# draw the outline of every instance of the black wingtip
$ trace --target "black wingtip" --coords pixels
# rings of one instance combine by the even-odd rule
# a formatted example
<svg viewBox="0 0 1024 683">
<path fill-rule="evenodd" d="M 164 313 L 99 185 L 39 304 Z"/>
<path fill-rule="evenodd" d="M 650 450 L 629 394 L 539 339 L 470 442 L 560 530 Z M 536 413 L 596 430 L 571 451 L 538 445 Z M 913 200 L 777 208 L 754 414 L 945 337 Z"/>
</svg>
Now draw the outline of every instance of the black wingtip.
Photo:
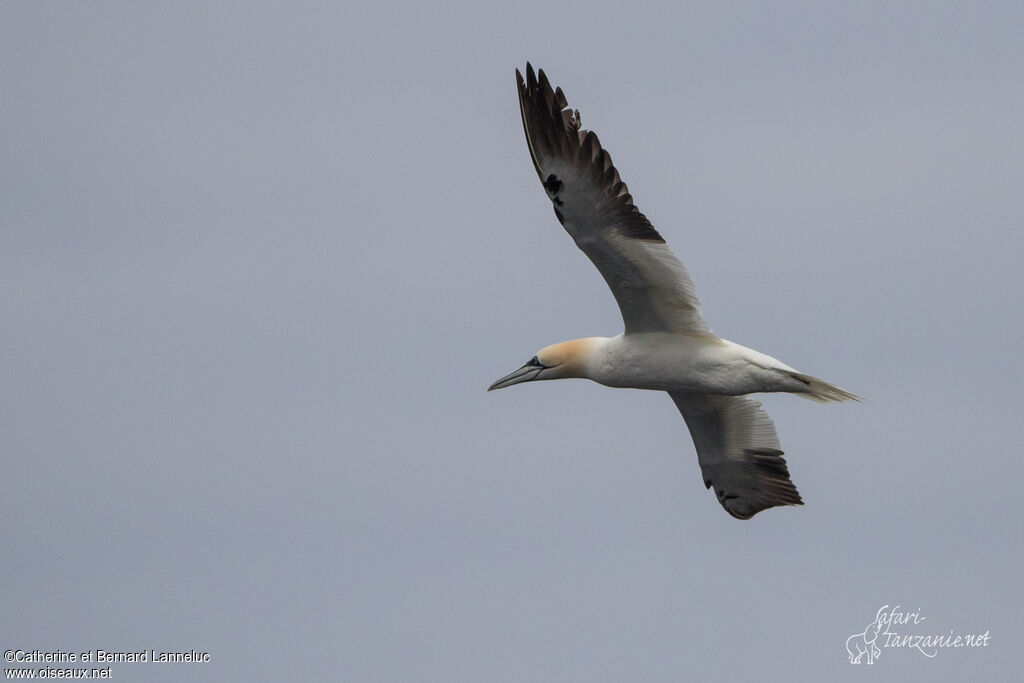
<svg viewBox="0 0 1024 683">
<path fill-rule="evenodd" d="M 551 91 L 553 92 L 553 88 L 551 86 L 543 69 L 538 69 L 537 75 L 537 79 L 538 83 L 544 92 Z"/>
<path fill-rule="evenodd" d="M 561 87 L 553 88 L 543 69 L 534 69 L 531 62 L 526 62 L 525 75 L 517 68 L 516 72 L 522 122 L 533 164 L 542 183 L 546 183 L 548 174 L 543 170 L 545 158 L 558 157 L 568 163 L 575 163 L 581 176 L 595 184 L 610 202 L 608 210 L 613 211 L 621 224 L 617 229 L 625 237 L 657 243 L 665 243 L 663 238 L 633 203 L 633 198 L 613 165 L 610 154 L 603 148 L 595 133 L 582 130 L 579 110 L 569 109 L 567 98 Z M 563 203 L 549 192 L 549 196 L 556 205 Z"/>
</svg>

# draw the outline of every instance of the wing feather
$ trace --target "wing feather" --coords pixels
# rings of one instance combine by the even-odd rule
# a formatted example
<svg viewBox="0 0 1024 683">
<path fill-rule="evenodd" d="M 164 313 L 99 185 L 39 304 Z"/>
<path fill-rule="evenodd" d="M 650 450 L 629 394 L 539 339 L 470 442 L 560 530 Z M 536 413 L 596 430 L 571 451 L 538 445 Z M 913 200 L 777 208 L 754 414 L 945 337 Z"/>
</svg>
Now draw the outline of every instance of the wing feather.
<svg viewBox="0 0 1024 683">
<path fill-rule="evenodd" d="M 621 311 L 627 334 L 647 332 L 710 332 L 701 315 L 693 284 L 684 267 L 671 252 L 658 232 L 633 203 L 633 199 L 594 131 L 581 130 L 579 111 L 570 109 L 561 87 L 554 91 L 542 69 L 536 73 L 528 63 L 525 78 L 516 70 L 522 118 L 528 146 L 535 168 L 560 222 L 598 269 L 611 289 Z"/>
<path fill-rule="evenodd" d="M 774 425 L 757 400 L 744 396 L 698 395 L 670 393 L 685 420 L 694 441 L 705 485 L 714 488 L 719 501 L 729 514 L 740 519 L 748 519 L 758 512 L 774 506 L 803 504 L 797 489 L 792 483 Z"/>
</svg>

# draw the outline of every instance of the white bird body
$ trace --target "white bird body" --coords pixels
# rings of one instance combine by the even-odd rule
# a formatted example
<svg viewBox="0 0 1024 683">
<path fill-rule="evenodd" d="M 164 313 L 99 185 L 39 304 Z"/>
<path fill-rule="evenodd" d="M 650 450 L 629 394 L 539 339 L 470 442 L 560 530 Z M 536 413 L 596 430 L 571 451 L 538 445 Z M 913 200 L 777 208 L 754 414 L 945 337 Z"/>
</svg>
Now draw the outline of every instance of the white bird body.
<svg viewBox="0 0 1024 683">
<path fill-rule="evenodd" d="M 744 520 L 772 506 L 803 504 L 789 475 L 774 426 L 757 401 L 745 395 L 760 392 L 789 392 L 822 402 L 858 399 L 854 395 L 824 381 L 801 373 L 772 357 L 714 335 L 703 318 L 691 279 L 645 216 L 634 205 L 630 194 L 594 133 L 580 129 L 579 111 L 570 110 L 561 89 L 552 89 L 542 69 L 537 76 L 528 63 L 525 80 L 516 72 L 524 128 L 533 163 L 561 224 L 600 271 L 619 304 L 626 331 L 618 336 L 581 338 L 544 347 L 523 367 L 491 384 L 490 390 L 534 380 L 585 378 L 610 387 L 666 391 L 673 399 L 690 429 L 706 487 L 714 487 L 720 503 L 733 516 Z"/>
<path fill-rule="evenodd" d="M 708 333 L 640 333 L 609 338 L 591 338 L 586 361 L 586 378 L 609 387 L 646 389 L 685 393 L 713 393 L 725 395 L 740 395 L 759 392 L 801 391 L 807 386 L 792 376 L 795 370 L 774 358 Z"/>
</svg>

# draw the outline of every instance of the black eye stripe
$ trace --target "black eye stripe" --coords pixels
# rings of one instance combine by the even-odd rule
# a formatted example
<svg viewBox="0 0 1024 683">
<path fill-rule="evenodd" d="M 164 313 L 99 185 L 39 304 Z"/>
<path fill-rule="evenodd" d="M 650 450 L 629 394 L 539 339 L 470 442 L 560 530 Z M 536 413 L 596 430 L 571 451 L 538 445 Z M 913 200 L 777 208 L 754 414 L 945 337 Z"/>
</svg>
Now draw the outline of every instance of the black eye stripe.
<svg viewBox="0 0 1024 683">
<path fill-rule="evenodd" d="M 535 356 L 526 363 L 526 366 L 534 366 L 544 368 L 548 367 L 540 362 L 537 356 Z"/>
</svg>

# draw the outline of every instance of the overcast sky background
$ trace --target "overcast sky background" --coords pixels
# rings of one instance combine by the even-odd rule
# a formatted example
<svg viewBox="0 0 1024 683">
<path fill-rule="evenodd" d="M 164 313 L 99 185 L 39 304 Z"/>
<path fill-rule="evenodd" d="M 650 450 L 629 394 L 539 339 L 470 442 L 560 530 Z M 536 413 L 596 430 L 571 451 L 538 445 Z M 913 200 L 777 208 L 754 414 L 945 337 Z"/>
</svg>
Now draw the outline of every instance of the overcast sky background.
<svg viewBox="0 0 1024 683">
<path fill-rule="evenodd" d="M 1019 673 L 1022 628 L 1021 410 L 1024 268 L 1024 7 L 1019 3 L 502 3 L 3 3 L 0 7 L 0 482 L 1 645 L 4 649 L 209 650 L 211 664 L 113 665 L 115 680 L 585 681 L 609 680 L 1008 680 Z M 487 394 L 485 388 L 551 342 L 621 331 L 617 307 L 599 275 L 559 226 L 531 167 L 521 128 L 512 70 L 529 60 L 546 70 L 606 146 L 640 206 L 690 270 L 714 331 L 866 397 L 866 403 L 821 406 L 789 396 L 765 396 L 805 505 L 732 520 L 703 486 L 688 431 L 668 397 L 575 381 L 539 383 Z M 844 644 L 887 604 L 920 610 L 926 621 L 906 633 L 992 633 L 988 648 L 942 651 L 931 660 L 912 650 L 887 649 L 872 667 L 849 665 Z"/>
</svg>

